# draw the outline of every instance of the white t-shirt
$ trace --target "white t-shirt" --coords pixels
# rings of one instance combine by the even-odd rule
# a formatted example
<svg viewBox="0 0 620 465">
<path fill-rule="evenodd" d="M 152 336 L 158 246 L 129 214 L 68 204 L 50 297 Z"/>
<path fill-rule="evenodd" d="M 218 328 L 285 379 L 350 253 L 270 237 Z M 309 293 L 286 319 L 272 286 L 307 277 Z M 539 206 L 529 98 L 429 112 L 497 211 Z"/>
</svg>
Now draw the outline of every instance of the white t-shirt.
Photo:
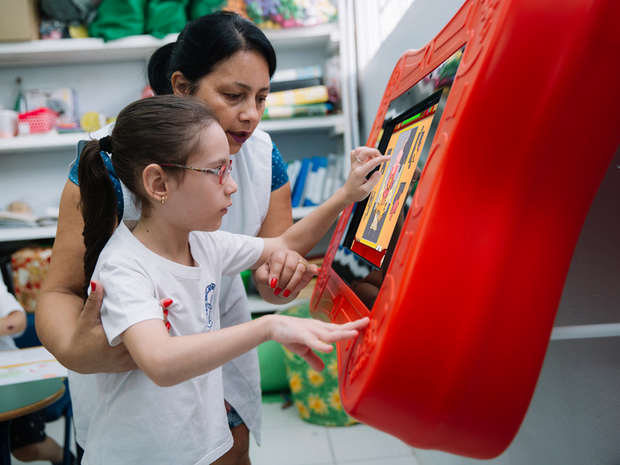
<svg viewBox="0 0 620 465">
<path fill-rule="evenodd" d="M 271 192 L 272 144 L 270 136 L 257 128 L 237 154 L 231 155 L 233 162 L 233 170 L 232 175 L 239 188 L 233 196 L 233 204 L 223 219 L 220 230 L 252 236 L 257 235 L 268 212 Z M 251 350 L 222 366 L 225 398 L 237 411 L 253 435 L 257 443 L 260 444 L 261 413 L 261 396 L 259 363 L 257 349 Z M 95 375 L 83 375 L 69 371 L 69 380 L 76 432 L 76 442 L 85 449 L 88 432 L 88 427 L 94 408 Z M 233 277 L 222 276 L 222 292 L 219 297 L 221 320 L 221 327 L 229 327 L 251 320 L 247 298 L 241 277 L 238 275 Z M 140 216 L 130 193 L 122 183 L 124 213 L 123 220 L 137 220 Z M 93 140 L 111 134 L 113 123 L 91 134 Z"/>
<path fill-rule="evenodd" d="M 25 314 L 25 311 L 15 298 L 8 290 L 0 276 L 0 318 L 6 317 L 14 311 L 19 311 Z M 12 350 L 16 350 L 17 348 L 13 339 L 22 335 L 24 331 L 12 335 L 8 335 L 0 337 L 0 351 Z"/>
<path fill-rule="evenodd" d="M 224 406 L 221 367 L 208 373 L 171 387 L 160 388 L 140 370 L 117 374 L 97 374 L 97 403 L 88 431 L 87 445 L 83 462 L 87 465 L 112 464 L 208 464 L 223 455 L 233 444 Z M 190 247 L 197 267 L 189 267 L 172 262 L 150 251 L 121 223 L 100 255 L 94 275 L 103 285 L 105 292 L 101 315 L 104 329 L 111 345 L 120 344 L 122 333 L 133 325 L 146 320 L 163 318 L 159 300 L 165 297 L 174 300 L 169 308 L 170 335 L 174 337 L 215 331 L 220 328 L 218 296 L 221 291 L 221 275 L 236 275 L 256 262 L 263 250 L 262 239 L 218 231 L 210 233 L 196 232 L 190 234 Z"/>
</svg>

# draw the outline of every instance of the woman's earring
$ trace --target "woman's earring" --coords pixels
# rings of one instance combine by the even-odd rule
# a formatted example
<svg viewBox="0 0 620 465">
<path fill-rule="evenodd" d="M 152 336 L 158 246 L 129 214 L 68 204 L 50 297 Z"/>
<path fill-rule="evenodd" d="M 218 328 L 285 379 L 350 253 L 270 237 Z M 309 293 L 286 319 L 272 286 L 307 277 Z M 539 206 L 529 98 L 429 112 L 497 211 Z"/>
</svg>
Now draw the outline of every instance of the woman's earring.
<svg viewBox="0 0 620 465">
<path fill-rule="evenodd" d="M 163 204 L 165 201 L 165 197 L 163 196 L 161 196 L 161 203 Z"/>
</svg>

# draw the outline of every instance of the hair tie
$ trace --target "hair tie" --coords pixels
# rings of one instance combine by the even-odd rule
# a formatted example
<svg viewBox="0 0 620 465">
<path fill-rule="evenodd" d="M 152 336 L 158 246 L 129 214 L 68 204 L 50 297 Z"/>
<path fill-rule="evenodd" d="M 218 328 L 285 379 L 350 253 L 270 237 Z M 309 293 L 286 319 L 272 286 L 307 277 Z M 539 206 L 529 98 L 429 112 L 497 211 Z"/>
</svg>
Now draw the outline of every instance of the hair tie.
<svg viewBox="0 0 620 465">
<path fill-rule="evenodd" d="M 111 136 L 105 136 L 99 140 L 99 145 L 102 151 L 106 152 L 107 153 L 112 153 L 113 150 L 112 145 L 112 141 L 110 137 Z"/>
</svg>

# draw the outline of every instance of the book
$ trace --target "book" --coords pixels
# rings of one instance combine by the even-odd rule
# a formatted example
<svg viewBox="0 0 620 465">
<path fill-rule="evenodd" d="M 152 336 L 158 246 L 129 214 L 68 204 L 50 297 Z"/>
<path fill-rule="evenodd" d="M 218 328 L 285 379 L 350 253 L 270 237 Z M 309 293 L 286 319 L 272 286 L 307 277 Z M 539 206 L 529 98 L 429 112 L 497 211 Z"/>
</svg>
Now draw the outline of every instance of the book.
<svg viewBox="0 0 620 465">
<path fill-rule="evenodd" d="M 324 156 L 316 156 L 312 158 L 312 168 L 308 175 L 307 186 L 304 198 L 303 206 L 315 206 L 321 204 L 323 200 L 323 190 L 327 173 L 328 159 Z"/>
<path fill-rule="evenodd" d="M 311 158 L 305 158 L 301 161 L 301 165 L 295 184 L 294 189 L 292 192 L 292 207 L 294 208 L 298 207 L 302 204 L 306 181 L 311 164 Z"/>
<path fill-rule="evenodd" d="M 296 181 L 301 168 L 302 163 L 299 159 L 291 161 L 287 165 L 287 173 L 289 181 L 291 188 L 291 193 L 293 193 Z"/>
<path fill-rule="evenodd" d="M 275 72 L 273 78 L 271 79 L 271 83 L 276 83 L 316 78 L 323 78 L 323 71 L 321 66 L 313 65 L 314 66 L 309 66 L 279 70 Z"/>
<path fill-rule="evenodd" d="M 277 105 L 294 105 L 328 102 L 329 98 L 327 87 L 323 85 L 315 86 L 278 92 L 270 93 L 267 98 L 266 107 L 267 108 Z"/>
<path fill-rule="evenodd" d="M 323 202 L 333 195 L 337 189 L 339 189 L 343 184 L 342 176 L 343 160 L 343 155 L 328 154 L 327 159 L 328 164 L 327 164 L 325 181 L 324 183 L 321 202 Z"/>
<path fill-rule="evenodd" d="M 265 110 L 262 119 L 270 119 L 287 118 L 300 117 L 321 116 L 325 116 L 333 109 L 333 105 L 330 103 L 312 103 L 314 104 L 291 105 L 279 105 L 268 107 Z"/>
<path fill-rule="evenodd" d="M 323 83 L 321 78 L 311 78 L 309 79 L 305 79 L 289 81 L 277 82 L 271 82 L 270 88 L 270 92 L 276 92 L 294 89 L 299 88 L 310 87 L 320 85 L 324 84 Z"/>
</svg>

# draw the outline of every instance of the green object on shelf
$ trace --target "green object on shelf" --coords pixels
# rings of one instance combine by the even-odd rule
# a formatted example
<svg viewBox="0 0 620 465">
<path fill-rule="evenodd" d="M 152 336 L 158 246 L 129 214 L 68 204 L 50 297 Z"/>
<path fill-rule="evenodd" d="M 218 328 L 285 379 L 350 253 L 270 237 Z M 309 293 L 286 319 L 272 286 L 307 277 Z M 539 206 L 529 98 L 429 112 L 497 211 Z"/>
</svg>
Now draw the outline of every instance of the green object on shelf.
<svg viewBox="0 0 620 465">
<path fill-rule="evenodd" d="M 240 273 L 246 292 L 248 291 L 249 281 L 251 277 L 251 270 L 244 270 L 244 271 Z"/>
<path fill-rule="evenodd" d="M 338 382 L 338 366 L 336 349 L 328 354 L 320 352 L 316 352 L 325 364 L 325 369 L 319 373 L 312 369 L 305 360 L 282 347 L 285 354 L 284 360 L 288 382 L 290 387 L 292 399 L 297 408 L 301 418 L 310 423 L 326 426 L 348 426 L 358 422 L 350 417 L 343 409 L 340 398 Z M 309 304 L 305 303 L 285 310 L 282 314 L 302 318 L 310 318 Z"/>
<path fill-rule="evenodd" d="M 97 16 L 93 22 L 89 25 L 89 35 L 92 37 L 98 37 L 102 38 L 106 41 L 113 40 L 129 36 L 144 34 L 146 20 L 145 13 L 148 2 L 147 0 L 106 0 L 100 4 L 97 10 Z"/>
<path fill-rule="evenodd" d="M 160 39 L 171 33 L 179 33 L 188 21 L 187 9 L 189 8 L 189 0 L 149 0 L 147 7 L 146 18 L 146 33 L 150 34 Z"/>
<path fill-rule="evenodd" d="M 258 346 L 258 352 L 261 380 L 261 390 L 266 393 L 271 392 L 278 392 L 289 388 L 284 361 L 284 353 L 281 344 L 274 341 L 268 341 Z"/>
</svg>

